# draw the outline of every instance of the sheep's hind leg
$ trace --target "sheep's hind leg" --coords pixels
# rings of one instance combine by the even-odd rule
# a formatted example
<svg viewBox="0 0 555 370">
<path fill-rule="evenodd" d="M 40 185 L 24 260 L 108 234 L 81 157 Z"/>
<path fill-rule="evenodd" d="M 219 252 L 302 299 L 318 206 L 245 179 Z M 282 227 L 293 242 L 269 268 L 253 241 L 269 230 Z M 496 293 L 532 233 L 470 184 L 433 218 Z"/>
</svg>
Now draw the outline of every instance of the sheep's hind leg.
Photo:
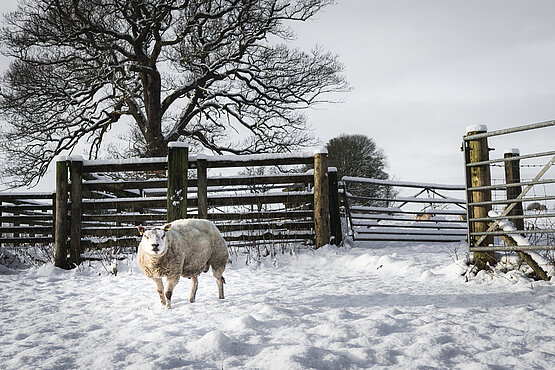
<svg viewBox="0 0 555 370">
<path fill-rule="evenodd" d="M 191 287 L 190 298 L 189 300 L 191 303 L 195 301 L 196 294 L 198 287 L 198 277 L 196 276 L 192 276 L 191 279 Z"/>
<path fill-rule="evenodd" d="M 166 299 L 164 295 L 164 285 L 162 279 L 163 278 L 156 278 L 154 277 L 150 279 L 152 279 L 156 285 L 158 293 L 160 297 L 161 304 L 165 306 L 166 304 Z"/>
<path fill-rule="evenodd" d="M 171 299 L 173 292 L 174 287 L 176 286 L 179 281 L 180 277 L 178 276 L 173 276 L 171 277 L 167 277 L 166 282 L 167 284 L 165 292 L 166 302 L 166 308 L 171 308 Z"/>
<path fill-rule="evenodd" d="M 215 270 L 213 266 L 213 274 L 216 280 L 218 288 L 218 298 L 220 299 L 224 299 L 224 288 L 223 284 L 225 283 L 225 280 L 223 276 L 222 277 L 223 271 L 221 273 L 218 268 Z"/>
<path fill-rule="evenodd" d="M 219 295 L 218 298 L 220 299 L 224 299 L 224 288 L 223 284 L 225 283 L 225 280 L 223 276 L 218 277 L 220 278 L 216 278 L 216 280 L 218 288 Z"/>
</svg>

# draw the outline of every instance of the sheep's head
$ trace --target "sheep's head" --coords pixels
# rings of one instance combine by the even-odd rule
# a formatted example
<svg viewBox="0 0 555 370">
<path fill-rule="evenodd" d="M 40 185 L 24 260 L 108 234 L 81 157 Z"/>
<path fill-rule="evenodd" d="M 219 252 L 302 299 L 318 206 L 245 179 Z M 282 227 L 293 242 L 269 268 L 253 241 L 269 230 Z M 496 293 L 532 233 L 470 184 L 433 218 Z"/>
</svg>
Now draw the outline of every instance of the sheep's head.
<svg viewBox="0 0 555 370">
<path fill-rule="evenodd" d="M 162 228 L 146 228 L 142 226 L 137 227 L 142 238 L 140 245 L 146 253 L 154 255 L 160 255 L 164 254 L 167 248 L 167 232 L 170 230 L 171 224 L 167 224 Z"/>
</svg>

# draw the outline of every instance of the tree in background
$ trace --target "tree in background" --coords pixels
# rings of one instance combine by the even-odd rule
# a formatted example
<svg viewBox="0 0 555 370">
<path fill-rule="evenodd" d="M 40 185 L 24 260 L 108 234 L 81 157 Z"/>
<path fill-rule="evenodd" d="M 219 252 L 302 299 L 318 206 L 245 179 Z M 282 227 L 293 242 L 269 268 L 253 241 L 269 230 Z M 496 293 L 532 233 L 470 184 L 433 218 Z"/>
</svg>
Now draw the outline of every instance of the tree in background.
<svg viewBox="0 0 555 370">
<path fill-rule="evenodd" d="M 382 149 L 378 148 L 373 139 L 366 136 L 357 134 L 353 135 L 342 134 L 338 137 L 332 139 L 325 145 L 328 152 L 328 165 L 337 168 L 338 180 L 345 176 L 360 177 L 383 180 L 388 179 L 389 175 L 385 170 L 387 166 L 387 159 Z M 356 202 L 363 205 L 373 205 L 386 206 L 387 202 L 379 199 L 392 198 L 396 195 L 390 186 L 376 185 L 366 185 L 358 184 L 347 190 L 352 193 L 368 199 L 362 199 Z"/>
<path fill-rule="evenodd" d="M 88 142 L 91 157 L 97 157 L 111 129 L 124 133 L 130 144 L 123 156 L 165 156 L 168 141 L 185 141 L 216 153 L 246 154 L 268 152 L 284 152 L 314 143 L 302 110 L 319 103 L 332 101 L 330 93 L 347 91 L 348 87 L 336 56 L 317 48 L 308 53 L 284 45 L 295 36 L 287 23 L 308 20 L 333 0 L 46 0 L 21 1 L 17 11 L 7 14 L 0 35 L 1 52 L 14 60 L 0 82 L 0 113 L 7 123 L 3 129 L 0 150 L 5 157 L 4 174 L 18 176 L 17 185 L 27 185 L 37 182 L 55 156 L 74 149 L 79 142 Z"/>
</svg>

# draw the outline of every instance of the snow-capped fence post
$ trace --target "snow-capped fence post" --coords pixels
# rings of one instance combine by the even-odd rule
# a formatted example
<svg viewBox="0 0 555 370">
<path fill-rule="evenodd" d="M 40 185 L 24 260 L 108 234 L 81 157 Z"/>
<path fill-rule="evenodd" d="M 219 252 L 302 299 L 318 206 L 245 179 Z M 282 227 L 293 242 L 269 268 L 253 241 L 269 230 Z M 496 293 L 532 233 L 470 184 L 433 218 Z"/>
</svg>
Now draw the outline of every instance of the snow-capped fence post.
<svg viewBox="0 0 555 370">
<path fill-rule="evenodd" d="M 467 138 L 465 149 L 465 158 L 467 165 L 466 169 L 467 179 L 467 188 L 491 186 L 490 168 L 488 163 L 485 164 L 471 165 L 478 162 L 485 162 L 489 161 L 489 150 L 487 137 L 482 137 L 473 140 L 471 136 L 487 132 L 487 127 L 484 125 L 472 126 L 467 128 Z M 488 217 L 488 213 L 492 208 L 491 204 L 480 204 L 468 206 L 469 218 L 468 216 L 469 228 L 474 232 L 486 232 L 488 229 L 488 221 L 472 221 L 471 219 Z M 470 190 L 467 199 L 471 199 L 470 203 L 491 202 L 491 189 L 484 189 L 482 190 Z M 473 252 L 474 263 L 481 268 L 485 268 L 488 262 L 492 265 L 497 264 L 492 252 Z M 489 235 L 483 239 L 482 244 L 486 245 L 493 244 L 493 237 Z M 468 244 L 475 246 L 480 237 L 472 237 Z"/>
<path fill-rule="evenodd" d="M 506 161 L 504 167 L 506 184 L 521 183 L 520 172 L 520 161 L 516 159 L 514 160 Z M 507 200 L 515 199 L 522 193 L 522 186 L 507 186 L 506 193 Z M 522 202 L 518 202 L 508 214 L 510 216 L 524 216 Z M 513 157 L 517 157 L 521 154 L 517 148 L 513 148 L 504 152 L 504 158 L 509 159 Z M 524 220 L 520 218 L 512 220 L 517 230 L 524 230 Z"/>
<path fill-rule="evenodd" d="M 70 157 L 70 178 L 71 182 L 70 191 L 71 208 L 70 213 L 70 238 L 69 250 L 70 260 L 73 264 L 77 264 L 81 263 L 81 253 L 82 203 L 82 192 L 83 170 L 83 158 L 79 156 Z"/>
<path fill-rule="evenodd" d="M 55 234 L 54 238 L 55 242 L 55 266 L 64 269 L 69 269 L 69 265 L 67 257 L 68 250 L 67 245 L 67 239 L 68 233 L 67 229 L 68 219 L 68 174 L 67 161 L 66 157 L 58 157 L 56 164 L 56 196 L 55 229 Z"/>
<path fill-rule="evenodd" d="M 198 217 L 202 219 L 208 219 L 207 194 L 207 158 L 203 155 L 197 155 L 197 189 L 198 211 Z"/>
<path fill-rule="evenodd" d="M 167 221 L 170 222 L 179 219 L 187 218 L 187 188 L 188 166 L 188 146 L 180 142 L 170 142 L 168 145 L 168 163 L 167 186 Z"/>
<path fill-rule="evenodd" d="M 330 242 L 329 209 L 329 188 L 327 159 L 328 153 L 326 149 L 318 149 L 314 155 L 314 211 L 315 233 L 315 248 L 322 247 Z"/>
<path fill-rule="evenodd" d="M 329 202 L 330 224 L 330 228 L 331 234 L 333 238 L 333 244 L 338 245 L 342 242 L 342 235 L 340 213 L 339 191 L 338 184 L 337 173 L 337 169 L 332 167 L 333 168 L 328 168 L 329 184 Z"/>
</svg>

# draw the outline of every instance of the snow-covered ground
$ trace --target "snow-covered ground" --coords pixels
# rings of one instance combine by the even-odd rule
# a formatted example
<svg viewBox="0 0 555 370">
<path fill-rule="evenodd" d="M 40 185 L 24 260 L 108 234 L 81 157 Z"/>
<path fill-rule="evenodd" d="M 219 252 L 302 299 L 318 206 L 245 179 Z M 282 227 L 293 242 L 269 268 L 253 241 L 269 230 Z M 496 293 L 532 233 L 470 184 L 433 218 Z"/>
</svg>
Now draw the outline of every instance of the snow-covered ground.
<svg viewBox="0 0 555 370">
<path fill-rule="evenodd" d="M 109 275 L 101 267 L 64 271 L 48 266 L 15 273 L 4 270 L 0 277 L 0 369 L 64 368 L 105 369 L 117 368 L 154 369 L 178 368 L 347 369 L 355 368 L 528 369 L 552 369 L 555 362 L 555 291 L 553 282 L 534 282 L 518 272 L 503 274 L 482 272 L 465 282 L 463 260 L 455 262 L 455 251 L 463 259 L 466 246 L 454 244 L 413 245 L 398 243 L 361 248 L 339 248 L 327 246 L 316 251 L 306 250 L 246 266 L 242 257 L 233 261 L 226 273 L 226 300 L 218 300 L 216 284 L 210 273 L 202 275 L 196 303 L 188 303 L 189 280 L 183 279 L 175 290 L 171 310 L 162 309 L 153 283 L 143 276 L 135 260 L 121 264 L 117 276 Z"/>
</svg>

